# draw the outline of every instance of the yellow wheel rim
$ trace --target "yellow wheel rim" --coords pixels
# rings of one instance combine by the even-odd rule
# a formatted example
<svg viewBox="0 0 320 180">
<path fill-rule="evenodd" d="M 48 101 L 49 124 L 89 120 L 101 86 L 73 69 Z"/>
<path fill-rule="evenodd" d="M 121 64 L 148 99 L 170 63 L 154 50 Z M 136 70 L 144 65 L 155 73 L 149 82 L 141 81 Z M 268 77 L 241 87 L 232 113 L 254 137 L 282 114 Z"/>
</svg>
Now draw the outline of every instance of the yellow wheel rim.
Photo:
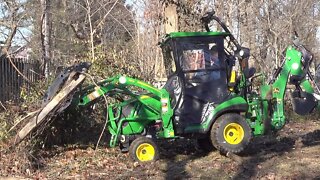
<svg viewBox="0 0 320 180">
<path fill-rule="evenodd" d="M 237 123 L 229 123 L 224 129 L 224 133 L 223 131 L 224 136 L 224 140 L 225 139 L 227 143 L 234 145 L 238 144 L 243 140 L 244 136 L 244 131 L 241 125 Z"/>
<path fill-rule="evenodd" d="M 147 143 L 142 143 L 144 144 L 140 144 L 136 150 L 136 155 L 139 161 L 150 161 L 154 159 L 155 153 L 155 149 L 151 144 Z"/>
</svg>

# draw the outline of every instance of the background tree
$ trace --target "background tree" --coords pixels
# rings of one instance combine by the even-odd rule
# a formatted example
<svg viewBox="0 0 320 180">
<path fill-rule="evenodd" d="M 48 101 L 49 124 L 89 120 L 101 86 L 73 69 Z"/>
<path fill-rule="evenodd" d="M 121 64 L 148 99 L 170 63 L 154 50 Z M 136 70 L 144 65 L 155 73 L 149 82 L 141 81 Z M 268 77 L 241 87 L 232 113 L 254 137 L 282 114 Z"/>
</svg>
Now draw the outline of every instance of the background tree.
<svg viewBox="0 0 320 180">
<path fill-rule="evenodd" d="M 3 47 L 10 47 L 15 34 L 27 26 L 31 26 L 32 31 L 26 39 L 30 41 L 29 45 L 32 49 L 34 58 L 48 62 L 53 68 L 62 65 L 68 65 L 78 61 L 86 60 L 94 63 L 93 70 L 103 72 L 94 74 L 104 78 L 116 73 L 128 74 L 151 80 L 155 77 L 161 76 L 161 51 L 157 44 L 165 34 L 165 25 L 167 21 L 166 10 L 168 6 L 174 6 L 176 11 L 177 31 L 203 31 L 199 19 L 207 10 L 214 9 L 218 15 L 225 21 L 241 44 L 250 48 L 252 53 L 251 64 L 263 71 L 268 72 L 275 64 L 279 65 L 283 50 L 291 41 L 294 31 L 298 32 L 306 45 L 318 56 L 319 49 L 317 45 L 319 33 L 319 2 L 315 0 L 307 0 L 302 2 L 297 0 L 287 0 L 283 1 L 267 0 L 257 2 L 245 0 L 231 0 L 227 1 L 219 0 L 212 1 L 208 0 L 131 0 L 127 2 L 123 0 L 58 0 L 54 1 L 42 0 L 40 5 L 36 0 L 17 1 L 8 1 L 2 0 L 0 21 Z"/>
<path fill-rule="evenodd" d="M 43 68 L 43 72 L 42 74 L 47 78 L 49 75 L 49 66 L 48 68 L 49 63 L 51 60 L 51 33 L 52 29 L 51 14 L 51 0 L 41 0 L 42 15 L 41 18 L 41 38 L 42 56 Z"/>
<path fill-rule="evenodd" d="M 0 38 L 1 52 L 0 54 L 4 54 L 9 51 L 9 50 L 13 44 L 25 44 L 27 40 L 28 41 L 23 32 L 24 31 L 30 26 L 30 23 L 28 14 L 26 8 L 29 6 L 28 1 L 10 0 L 0 0 Z"/>
<path fill-rule="evenodd" d="M 227 1 L 221 0 L 210 1 L 188 0 L 162 0 L 166 6 L 173 4 L 177 6 L 178 20 L 178 31 L 196 31 L 203 30 L 199 20 L 206 11 L 212 9 L 216 11 L 216 14 L 224 20 L 241 44 L 250 48 L 252 55 L 250 60 L 252 65 L 257 67 L 261 71 L 268 73 L 274 66 L 274 64 L 279 65 L 282 57 L 282 53 L 289 44 L 291 44 L 294 31 L 297 31 L 301 39 L 318 58 L 319 54 L 319 49 L 317 44 L 319 43 L 319 2 L 316 0 L 299 1 L 295 0 L 278 1 L 274 0 L 266 0 L 257 2 L 244 0 L 231 0 Z"/>
<path fill-rule="evenodd" d="M 224 1 L 216 0 L 214 6 L 217 11 L 217 14 L 223 17 L 228 24 L 233 30 L 240 42 L 251 49 L 252 56 L 251 63 L 260 70 L 269 73 L 270 69 L 274 69 L 274 64 L 279 65 L 282 57 L 282 53 L 288 45 L 292 43 L 292 38 L 294 34 L 294 31 L 297 31 L 303 43 L 307 45 L 317 56 L 318 52 L 317 45 L 318 41 L 317 36 L 316 38 L 319 25 L 314 22 L 319 18 L 319 2 L 315 0 L 299 1 L 294 0 L 278 1 L 273 0 L 254 2 L 255 1 L 238 0 Z"/>
<path fill-rule="evenodd" d="M 124 0 L 105 0 L 101 1 L 93 0 L 74 0 L 70 1 L 62 0 L 50 1 L 50 23 L 52 28 L 49 35 L 50 54 L 51 58 L 50 64 L 53 68 L 62 65 L 67 65 L 72 64 L 76 61 L 82 61 L 86 60 L 92 62 L 98 61 L 94 64 L 97 69 L 99 67 L 104 68 L 104 74 L 101 73 L 96 75 L 105 77 L 110 75 L 111 72 L 123 72 L 127 69 L 123 66 L 129 66 L 131 56 L 132 48 L 130 48 L 134 43 L 134 34 L 135 32 L 133 16 L 130 7 L 126 6 Z M 41 52 L 37 50 L 42 46 L 43 32 L 43 18 L 39 17 L 39 9 L 44 9 L 39 6 L 32 9 L 34 15 L 33 17 L 34 28 L 32 36 L 34 54 L 35 58 L 41 57 Z M 128 59 L 126 63 L 124 58 Z"/>
</svg>

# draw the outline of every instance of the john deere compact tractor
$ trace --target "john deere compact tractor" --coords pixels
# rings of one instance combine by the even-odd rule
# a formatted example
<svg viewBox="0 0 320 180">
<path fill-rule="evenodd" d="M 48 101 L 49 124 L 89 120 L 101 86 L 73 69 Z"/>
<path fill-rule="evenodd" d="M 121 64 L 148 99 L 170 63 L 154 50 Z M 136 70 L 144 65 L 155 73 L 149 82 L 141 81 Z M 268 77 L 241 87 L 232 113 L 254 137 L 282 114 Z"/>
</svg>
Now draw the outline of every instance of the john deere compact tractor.
<svg viewBox="0 0 320 180">
<path fill-rule="evenodd" d="M 248 59 L 250 55 L 249 49 L 240 45 L 223 22 L 213 13 L 213 12 L 209 12 L 201 20 L 207 32 L 174 32 L 167 35 L 160 44 L 163 51 L 164 62 L 167 81 L 163 88 L 159 89 L 143 81 L 123 75 L 119 75 L 90 86 L 80 88 L 76 91 L 72 89 L 65 99 L 82 106 L 95 103 L 97 99 L 107 97 L 123 97 L 119 103 L 109 105 L 106 110 L 108 119 L 107 127 L 112 136 L 110 143 L 111 147 L 119 146 L 123 152 L 129 151 L 130 156 L 136 161 L 153 161 L 159 157 L 159 150 L 155 140 L 163 139 L 190 138 L 196 138 L 200 147 L 208 151 L 215 148 L 223 152 L 240 153 L 246 148 L 253 136 L 263 135 L 269 130 L 279 130 L 284 126 L 286 121 L 284 113 L 284 98 L 288 83 L 294 85 L 295 89 L 292 93 L 292 101 L 295 112 L 302 115 L 310 113 L 317 105 L 319 95 L 315 94 L 314 87 L 318 88 L 315 83 L 311 84 L 314 78 L 309 71 L 312 58 L 311 53 L 296 40 L 293 45 L 288 47 L 281 65 L 275 72 L 270 82 L 263 82 L 260 88 L 253 88 L 252 80 L 262 74 L 255 74 L 255 69 L 248 66 Z M 70 68 L 62 73 L 55 82 L 55 86 L 46 97 L 45 107 L 58 95 L 59 89 L 63 89 L 71 80 L 78 81 L 89 68 L 89 64 L 81 64 L 74 68 Z M 215 22 L 221 27 L 222 31 L 210 31 L 210 22 Z M 59 112 L 67 107 L 71 103 L 64 103 L 63 107 L 57 108 L 52 108 L 52 112 Z M 137 87 L 142 90 L 137 93 L 131 89 Z M 82 80 L 75 85 L 81 84 Z"/>
</svg>

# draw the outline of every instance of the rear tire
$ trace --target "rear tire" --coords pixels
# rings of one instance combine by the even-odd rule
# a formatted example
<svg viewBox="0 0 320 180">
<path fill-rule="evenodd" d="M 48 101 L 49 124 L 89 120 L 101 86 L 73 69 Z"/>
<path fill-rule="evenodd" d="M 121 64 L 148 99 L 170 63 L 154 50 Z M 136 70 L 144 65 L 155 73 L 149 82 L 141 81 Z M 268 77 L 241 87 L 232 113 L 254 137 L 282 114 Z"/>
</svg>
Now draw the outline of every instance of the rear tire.
<svg viewBox="0 0 320 180">
<path fill-rule="evenodd" d="M 153 140 L 149 138 L 143 136 L 135 139 L 131 144 L 129 148 L 129 154 L 131 158 L 135 161 L 144 162 L 149 162 L 156 161 L 159 157 L 159 150 L 157 146 Z"/>
<path fill-rule="evenodd" d="M 223 115 L 219 117 L 213 125 L 211 130 L 211 134 L 210 135 L 213 146 L 214 146 L 223 153 L 231 152 L 237 154 L 243 152 L 251 140 L 252 136 L 252 131 L 250 127 L 243 116 L 233 113 L 229 113 Z"/>
</svg>

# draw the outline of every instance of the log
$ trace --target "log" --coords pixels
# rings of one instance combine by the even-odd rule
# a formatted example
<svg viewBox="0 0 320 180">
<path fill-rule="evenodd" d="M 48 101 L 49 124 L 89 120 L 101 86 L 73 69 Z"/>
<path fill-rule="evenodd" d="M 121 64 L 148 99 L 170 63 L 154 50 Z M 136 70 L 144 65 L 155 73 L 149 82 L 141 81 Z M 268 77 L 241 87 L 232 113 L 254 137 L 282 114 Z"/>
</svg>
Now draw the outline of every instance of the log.
<svg viewBox="0 0 320 180">
<path fill-rule="evenodd" d="M 48 103 L 42 108 L 40 112 L 29 118 L 30 120 L 18 133 L 16 136 L 14 144 L 15 145 L 19 144 L 25 137 L 33 131 L 36 127 L 42 123 L 45 119 L 50 118 L 49 116 L 53 114 L 57 111 L 59 105 L 63 104 L 63 101 L 65 101 L 70 93 L 71 93 L 83 82 L 85 78 L 85 74 L 80 74 L 78 78 L 77 79 L 67 80 L 66 84 L 58 94 Z"/>
</svg>

